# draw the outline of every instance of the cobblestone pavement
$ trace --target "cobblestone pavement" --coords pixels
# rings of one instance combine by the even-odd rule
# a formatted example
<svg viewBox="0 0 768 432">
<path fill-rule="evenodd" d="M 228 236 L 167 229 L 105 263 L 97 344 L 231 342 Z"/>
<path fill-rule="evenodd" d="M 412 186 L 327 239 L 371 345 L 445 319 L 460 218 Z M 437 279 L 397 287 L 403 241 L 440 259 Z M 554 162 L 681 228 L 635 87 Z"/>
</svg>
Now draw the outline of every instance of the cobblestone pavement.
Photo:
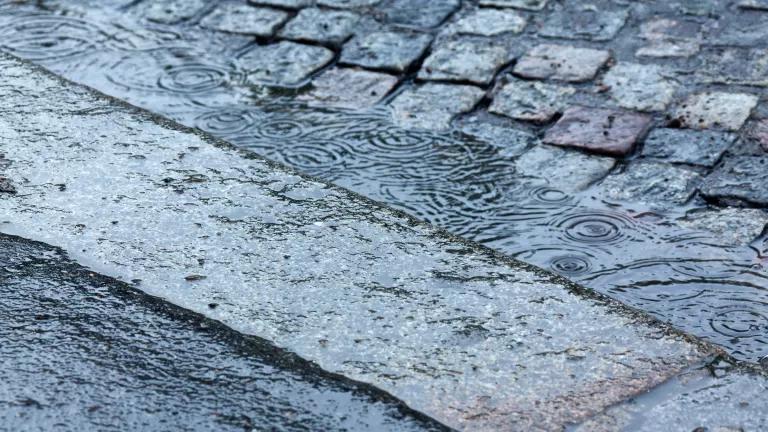
<svg viewBox="0 0 768 432">
<path fill-rule="evenodd" d="M 6 1 L 1 1 L 0 47 L 12 53 L 43 64 L 56 72 L 344 186 L 527 261 L 551 269 L 724 346 L 737 357 L 754 361 L 768 354 L 768 281 L 765 270 L 768 183 L 764 167 L 768 159 L 768 4 L 760 1 L 679 0 L 675 1 L 397 0 L 127 1 Z"/>
</svg>

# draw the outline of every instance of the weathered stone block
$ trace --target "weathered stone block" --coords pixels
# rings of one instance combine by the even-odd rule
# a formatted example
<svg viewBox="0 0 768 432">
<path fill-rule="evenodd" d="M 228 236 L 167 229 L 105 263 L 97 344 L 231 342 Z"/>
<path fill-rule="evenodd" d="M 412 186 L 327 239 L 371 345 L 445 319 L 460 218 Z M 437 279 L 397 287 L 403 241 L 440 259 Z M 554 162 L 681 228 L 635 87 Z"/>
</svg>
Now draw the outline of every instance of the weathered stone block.
<svg viewBox="0 0 768 432">
<path fill-rule="evenodd" d="M 724 245 L 738 246 L 747 245 L 761 235 L 768 222 L 768 215 L 765 211 L 757 209 L 729 208 L 691 211 L 684 218 L 677 221 L 684 228 L 708 232 Z"/>
<path fill-rule="evenodd" d="M 282 11 L 266 8 L 259 8 L 247 5 L 231 3 L 223 3 L 201 21 L 202 26 L 210 29 L 232 33 L 251 34 L 265 37 L 272 36 L 278 27 L 284 23 L 288 18 L 288 14 Z"/>
<path fill-rule="evenodd" d="M 356 36 L 345 45 L 339 60 L 343 63 L 367 68 L 403 72 L 424 53 L 431 42 L 432 38 L 429 34 L 389 31 L 381 31 Z"/>
<path fill-rule="evenodd" d="M 689 96 L 675 111 L 674 116 L 684 127 L 700 129 L 716 129 L 737 130 L 741 128 L 757 104 L 758 100 L 757 96 L 741 93 L 707 92 Z"/>
<path fill-rule="evenodd" d="M 616 110 L 581 107 L 574 107 L 567 110 L 562 117 L 552 128 L 548 130 L 544 139 L 546 143 L 562 146 L 578 147 L 598 153 L 620 156 L 629 154 L 650 123 L 650 117 L 646 115 Z"/>
<path fill-rule="evenodd" d="M 516 173 L 521 176 L 542 179 L 551 187 L 567 193 L 574 193 L 585 189 L 593 183 L 604 177 L 614 166 L 615 160 L 609 157 L 593 156 L 575 151 L 571 151 L 547 145 L 538 145 L 518 158 L 516 162 Z"/>
<path fill-rule="evenodd" d="M 535 47 L 522 57 L 515 66 L 514 73 L 525 78 L 544 79 L 552 79 L 571 82 L 583 82 L 594 78 L 598 71 L 610 59 L 609 51 L 548 44 L 543 44 Z"/>
<path fill-rule="evenodd" d="M 613 39 L 624 25 L 629 16 L 628 10 L 606 10 L 593 4 L 585 4 L 581 2 L 568 3 L 563 9 L 553 12 L 545 23 L 539 34 L 543 36 L 570 39 L 584 39 L 596 41 L 607 41 Z"/>
<path fill-rule="evenodd" d="M 460 7 L 460 0 L 390 0 L 388 2 L 379 7 L 383 12 L 390 23 L 412 27 L 423 28 L 435 27 L 443 22 L 455 11 Z"/>
<path fill-rule="evenodd" d="M 291 20 L 280 33 L 281 36 L 288 39 L 312 41 L 317 42 L 336 44 L 342 43 L 352 35 L 355 28 L 361 17 L 354 13 L 346 11 L 335 11 L 316 8 L 307 8 L 301 10 L 298 15 Z"/>
<path fill-rule="evenodd" d="M 480 0 L 480 5 L 505 8 L 513 8 L 529 10 L 542 10 L 547 4 L 549 0 Z"/>
<path fill-rule="evenodd" d="M 204 0 L 155 0 L 150 2 L 146 2 L 140 6 L 144 17 L 149 20 L 166 24 L 174 24 L 193 17 L 205 7 L 208 2 Z"/>
<path fill-rule="evenodd" d="M 484 85 L 491 82 L 499 68 L 511 60 L 508 50 L 503 46 L 482 40 L 454 40 L 438 46 L 434 51 L 425 61 L 418 75 L 418 79 L 429 80 L 452 81 L 461 81 Z"/>
<path fill-rule="evenodd" d="M 488 37 L 508 33 L 516 34 L 522 32 L 527 23 L 526 18 L 516 11 L 510 10 L 488 9 L 477 9 L 472 12 L 451 25 L 448 31 L 454 33 L 484 36 Z"/>
<path fill-rule="evenodd" d="M 541 122 L 549 121 L 554 115 L 565 108 L 568 96 L 574 94 L 575 90 L 571 87 L 560 86 L 519 80 L 513 80 L 504 85 L 495 96 L 493 101 L 489 108 L 490 112 L 519 120 Z"/>
<path fill-rule="evenodd" d="M 621 107 L 642 111 L 662 111 L 671 103 L 677 87 L 674 83 L 664 77 L 662 67 L 655 65 L 644 65 L 632 63 L 620 63 L 609 70 L 605 75 L 604 83 L 610 87 L 611 94 Z"/>
<path fill-rule="evenodd" d="M 313 89 L 309 92 L 300 96 L 299 99 L 324 106 L 328 106 L 358 109 L 366 108 L 375 104 L 390 91 L 394 88 L 398 81 L 396 77 L 386 74 L 368 71 L 343 68 L 336 68 L 325 72 L 313 80 L 312 85 Z"/>
<path fill-rule="evenodd" d="M 643 149 L 643 155 L 663 159 L 669 162 L 707 166 L 711 167 L 718 161 L 723 154 L 732 144 L 736 138 L 734 134 L 722 132 L 673 129 L 660 128 L 651 131 L 645 141 Z"/>
<path fill-rule="evenodd" d="M 247 73 L 248 80 L 256 84 L 262 84 L 282 86 L 295 86 L 300 84 L 314 72 L 326 65 L 334 58 L 333 52 L 325 48 L 284 41 L 274 44 L 254 47 L 237 59 Z"/>
<path fill-rule="evenodd" d="M 394 119 L 400 126 L 435 130 L 448 129 L 453 118 L 462 113 L 470 111 L 480 100 L 484 94 L 483 90 L 472 86 L 437 84 L 431 83 L 409 89 L 398 95 L 391 103 Z"/>
<path fill-rule="evenodd" d="M 662 210 L 672 208 L 683 204 L 691 198 L 695 192 L 700 176 L 697 172 L 687 168 L 651 161 L 640 160 L 630 163 L 623 172 L 608 176 L 599 186 L 601 195 L 611 200 L 619 201 L 631 204 L 643 204 L 653 209 Z"/>
<path fill-rule="evenodd" d="M 729 158 L 711 174 L 707 176 L 701 188 L 701 193 L 708 198 L 729 204 L 744 202 L 768 207 L 768 157 L 762 156 L 739 156 Z"/>
</svg>

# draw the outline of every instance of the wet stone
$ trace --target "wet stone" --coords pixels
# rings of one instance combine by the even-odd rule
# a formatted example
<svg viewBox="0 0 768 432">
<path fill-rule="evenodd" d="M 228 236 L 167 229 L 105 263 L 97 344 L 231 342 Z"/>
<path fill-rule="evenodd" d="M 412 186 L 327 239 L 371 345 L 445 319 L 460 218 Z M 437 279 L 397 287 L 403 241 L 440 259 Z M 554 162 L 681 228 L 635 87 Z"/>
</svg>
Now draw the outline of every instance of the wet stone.
<svg viewBox="0 0 768 432">
<path fill-rule="evenodd" d="M 717 92 L 706 92 L 689 96 L 677 109 L 674 114 L 675 119 L 684 127 L 699 129 L 723 129 L 735 131 L 741 128 L 757 104 L 758 97 L 750 94 Z"/>
<path fill-rule="evenodd" d="M 708 232 L 722 244 L 735 246 L 746 245 L 760 236 L 768 223 L 768 215 L 765 211 L 757 209 L 729 208 L 691 211 L 684 218 L 677 221 L 684 228 Z"/>
<path fill-rule="evenodd" d="M 431 42 L 432 37 L 426 34 L 405 32 L 383 31 L 354 36 L 344 47 L 340 59 L 341 63 L 372 69 L 388 70 L 398 72 L 403 72 L 424 53 Z"/>
<path fill-rule="evenodd" d="M 391 103 L 394 119 L 400 126 L 434 130 L 446 129 L 450 127 L 451 120 L 458 115 L 470 111 L 482 98 L 485 91 L 473 86 L 438 84 L 430 83 L 407 89 L 396 97 Z"/>
<path fill-rule="evenodd" d="M 768 157 L 762 156 L 740 156 L 727 158 L 722 165 L 716 168 L 714 172 L 707 176 L 701 188 L 701 193 L 707 198 L 727 204 L 749 203 L 762 206 L 768 206 Z"/>
<path fill-rule="evenodd" d="M 708 37 L 708 41 L 712 44 L 747 48 L 764 45 L 764 41 L 768 38 L 768 13 L 765 17 L 755 22 L 744 22 L 737 25 L 728 25 L 721 27 L 719 33 Z"/>
<path fill-rule="evenodd" d="M 251 4 L 274 6 L 292 9 L 297 9 L 312 5 L 313 0 L 250 0 Z"/>
<path fill-rule="evenodd" d="M 754 123 L 749 133 L 750 138 L 756 141 L 757 143 L 763 151 L 768 152 L 768 119 L 764 119 Z"/>
<path fill-rule="evenodd" d="M 691 169 L 653 161 L 639 160 L 629 164 L 622 172 L 610 175 L 600 184 L 599 189 L 602 197 L 629 204 L 644 204 L 653 209 L 662 210 L 676 207 L 685 203 L 693 196 L 700 178 L 699 174 Z"/>
<path fill-rule="evenodd" d="M 564 8 L 552 13 L 545 23 L 539 34 L 543 36 L 568 39 L 585 39 L 595 41 L 609 41 L 615 37 L 624 25 L 630 14 L 625 10 L 607 10 L 603 7 L 595 4 L 585 4 L 581 2 L 567 3 Z"/>
<path fill-rule="evenodd" d="M 662 111 L 672 102 L 677 86 L 663 76 L 664 69 L 656 65 L 644 65 L 632 63 L 620 63 L 609 70 L 605 75 L 604 83 L 610 87 L 610 93 L 620 107 L 642 111 Z"/>
<path fill-rule="evenodd" d="M 511 60 L 508 50 L 504 47 L 489 41 L 481 40 L 453 40 L 438 46 L 426 60 L 418 74 L 418 79 L 429 80 L 469 82 L 482 85 L 490 83 L 493 79 L 498 69 Z"/>
<path fill-rule="evenodd" d="M 513 8 L 538 11 L 544 9 L 548 2 L 548 0 L 480 0 L 480 6 L 487 6 L 505 8 Z"/>
<path fill-rule="evenodd" d="M 247 72 L 248 80 L 254 83 L 281 86 L 295 86 L 300 84 L 316 71 L 330 62 L 334 56 L 333 52 L 325 48 L 300 44 L 292 42 L 283 41 L 276 44 L 261 46 L 255 46 L 239 58 L 239 62 Z"/>
<path fill-rule="evenodd" d="M 700 48 L 700 44 L 696 41 L 676 40 L 668 40 L 656 40 L 652 41 L 647 45 L 637 50 L 636 57 L 662 58 L 689 57 L 699 52 Z"/>
<path fill-rule="evenodd" d="M 572 82 L 583 82 L 593 79 L 598 71 L 610 59 L 609 51 L 548 44 L 537 46 L 524 55 L 515 66 L 514 73 L 525 78 L 540 79 L 551 79 Z"/>
<path fill-rule="evenodd" d="M 702 82 L 720 84 L 768 87 L 768 49 L 757 49 L 728 48 L 724 49 L 718 49 L 706 52 L 703 58 L 702 67 L 698 68 L 698 77 Z"/>
<path fill-rule="evenodd" d="M 547 122 L 557 113 L 562 111 L 565 107 L 569 96 L 574 94 L 576 90 L 571 87 L 560 86 L 536 82 L 514 80 L 505 84 L 495 96 L 493 101 L 489 108 L 490 112 L 506 116 L 518 120 L 540 122 Z"/>
<path fill-rule="evenodd" d="M 381 0 L 318 0 L 318 5 L 334 8 L 348 8 L 346 9 L 361 8 L 375 6 L 381 2 Z"/>
<path fill-rule="evenodd" d="M 448 18 L 460 5 L 460 0 L 390 0 L 380 6 L 388 21 L 393 24 L 419 28 L 427 28 L 436 27 Z"/>
<path fill-rule="evenodd" d="M 300 11 L 298 15 L 290 21 L 280 33 L 280 36 L 289 39 L 312 41 L 325 43 L 338 44 L 343 42 L 351 36 L 360 18 L 357 14 L 345 11 L 333 11 L 316 8 L 307 8 Z"/>
<path fill-rule="evenodd" d="M 193 17 L 207 5 L 208 1 L 204 0 L 153 0 L 142 4 L 142 11 L 144 15 L 148 20 L 166 24 L 174 24 Z"/>
<path fill-rule="evenodd" d="M 516 173 L 521 176 L 544 180 L 551 187 L 567 193 L 574 193 L 585 189 L 608 174 L 615 164 L 615 159 L 607 157 L 588 155 L 581 152 L 568 150 L 547 145 L 539 145 L 520 156 L 516 162 Z"/>
<path fill-rule="evenodd" d="M 544 139 L 546 143 L 562 146 L 576 147 L 599 153 L 619 156 L 623 156 L 630 153 L 639 139 L 647 129 L 651 119 L 646 115 L 616 110 L 582 107 L 575 107 L 567 109 L 561 119 L 551 128 L 547 132 Z"/>
<path fill-rule="evenodd" d="M 743 9 L 752 10 L 768 11 L 768 0 L 743 0 L 738 2 L 738 7 Z"/>
<path fill-rule="evenodd" d="M 259 8 L 246 5 L 230 3 L 223 3 L 201 21 L 202 26 L 210 29 L 232 33 L 249 34 L 265 37 L 271 36 L 275 33 L 276 29 L 286 21 L 288 16 L 285 12 L 273 9 L 265 8 Z"/>
<path fill-rule="evenodd" d="M 516 34 L 522 32 L 527 23 L 526 18 L 517 12 L 512 10 L 486 9 L 476 9 L 468 15 L 466 15 L 450 26 L 450 31 L 455 33 L 484 36 L 494 36 L 506 33 L 511 33 Z"/>
<path fill-rule="evenodd" d="M 336 68 L 325 72 L 313 80 L 311 91 L 300 96 L 299 100 L 307 101 L 317 105 L 357 109 L 366 108 L 372 106 L 382 99 L 386 94 L 394 88 L 398 81 L 396 77 L 386 74 L 368 71 L 343 68 Z"/>
<path fill-rule="evenodd" d="M 732 145 L 736 138 L 734 134 L 724 132 L 658 128 L 650 132 L 644 143 L 643 150 L 643 156 L 663 159 L 668 162 L 677 163 L 683 163 L 711 167 L 719 160 L 727 149 Z"/>
<path fill-rule="evenodd" d="M 524 153 L 530 146 L 538 141 L 536 137 L 528 132 L 517 129 L 504 125 L 493 124 L 476 118 L 472 118 L 468 121 L 462 121 L 460 125 L 461 132 L 475 138 L 492 144 L 500 149 L 500 155 L 504 157 L 517 157 Z"/>
</svg>

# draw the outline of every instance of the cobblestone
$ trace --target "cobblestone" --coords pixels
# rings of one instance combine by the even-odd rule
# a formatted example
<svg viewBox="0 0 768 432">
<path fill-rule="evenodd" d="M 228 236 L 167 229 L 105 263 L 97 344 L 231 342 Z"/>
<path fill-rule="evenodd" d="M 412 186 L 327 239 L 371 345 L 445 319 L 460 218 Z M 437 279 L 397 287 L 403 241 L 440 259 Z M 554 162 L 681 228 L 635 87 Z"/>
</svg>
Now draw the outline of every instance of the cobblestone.
<svg viewBox="0 0 768 432">
<path fill-rule="evenodd" d="M 312 4 L 313 0 L 249 0 L 251 4 L 261 5 L 274 6 L 292 9 L 297 9 L 308 6 Z"/>
<path fill-rule="evenodd" d="M 481 40 L 454 40 L 438 46 L 426 60 L 418 75 L 418 79 L 429 80 L 469 82 L 476 84 L 487 85 L 492 81 L 498 69 L 511 60 L 507 49 L 500 45 Z"/>
<path fill-rule="evenodd" d="M 463 34 L 486 36 L 494 36 L 506 33 L 512 33 L 516 34 L 522 32 L 526 26 L 527 22 L 526 18 L 516 11 L 510 10 L 486 9 L 478 9 L 465 16 L 450 26 L 448 32 Z"/>
<path fill-rule="evenodd" d="M 543 44 L 535 47 L 519 60 L 514 69 L 514 73 L 525 78 L 538 79 L 552 79 L 571 82 L 583 82 L 594 78 L 598 71 L 610 59 L 609 51 L 548 44 Z"/>
<path fill-rule="evenodd" d="M 570 87 L 552 85 L 543 83 L 518 80 L 512 80 L 504 85 L 495 96 L 493 101 L 489 108 L 489 112 L 502 115 L 519 120 L 541 122 L 547 122 L 556 114 L 564 109 L 567 103 L 567 97 L 575 93 L 574 89 Z"/>
<path fill-rule="evenodd" d="M 308 101 L 314 105 L 359 109 L 371 107 L 379 101 L 394 88 L 398 81 L 396 77 L 386 74 L 368 71 L 343 68 L 336 68 L 323 74 L 312 82 L 313 89 L 309 92 L 300 96 L 300 100 Z"/>
<path fill-rule="evenodd" d="M 600 4 L 576 2 L 567 3 L 565 7 L 553 13 L 545 23 L 540 32 L 541 36 L 569 39 L 586 39 L 594 41 L 607 41 L 613 39 L 625 23 L 629 15 L 626 10 L 607 10 Z"/>
<path fill-rule="evenodd" d="M 608 70 L 603 82 L 610 87 L 611 94 L 621 107 L 643 111 L 662 111 L 671 103 L 677 86 L 665 78 L 661 67 L 654 65 L 644 65 L 633 63 L 621 63 Z"/>
<path fill-rule="evenodd" d="M 700 177 L 698 173 L 690 169 L 658 162 L 641 160 L 627 166 L 622 172 L 608 176 L 600 185 L 601 195 L 609 199 L 632 204 L 644 204 L 653 209 L 658 210 L 670 209 L 683 204 L 693 196 Z"/>
<path fill-rule="evenodd" d="M 484 6 L 503 7 L 515 8 L 527 10 L 538 11 L 542 10 L 547 4 L 549 0 L 480 0 L 480 5 Z"/>
<path fill-rule="evenodd" d="M 214 11 L 201 20 L 201 25 L 208 28 L 215 30 L 234 33 L 249 34 L 265 37 L 272 36 L 275 32 L 277 28 L 287 20 L 288 16 L 285 12 L 267 8 L 257 8 L 252 6 L 230 3 L 225 3 L 216 7 Z"/>
<path fill-rule="evenodd" d="M 744 203 L 763 206 L 768 206 L 768 157 L 754 156 L 739 156 L 726 159 L 723 165 L 719 167 L 705 179 L 701 191 L 704 196 L 722 203 L 739 205 Z"/>
<path fill-rule="evenodd" d="M 516 163 L 516 173 L 522 176 L 543 180 L 546 185 L 567 193 L 574 193 L 585 189 L 592 184 L 604 177 L 615 165 L 615 160 L 608 157 L 599 157 L 589 156 L 579 152 L 546 145 L 538 145 L 521 156 Z"/>
<path fill-rule="evenodd" d="M 682 163 L 712 167 L 722 156 L 725 151 L 732 145 L 736 138 L 734 134 L 722 132 L 689 130 L 659 128 L 651 131 L 645 141 L 642 155 L 661 159 L 676 163 Z"/>
<path fill-rule="evenodd" d="M 248 80 L 256 84 L 274 84 L 286 86 L 294 86 L 300 84 L 307 79 L 309 75 L 326 65 L 333 59 L 333 52 L 325 48 L 283 41 L 273 45 L 255 46 L 238 59 L 247 71 L 248 75 Z"/>
<path fill-rule="evenodd" d="M 480 100 L 485 93 L 478 87 L 428 83 L 417 87 L 407 89 L 396 97 L 391 104 L 395 121 L 402 126 L 429 129 L 446 129 L 450 127 L 451 120 L 459 114 L 470 111 Z"/>
<path fill-rule="evenodd" d="M 173 24 L 190 18 L 196 15 L 207 4 L 207 0 L 154 0 L 143 5 L 144 15 L 148 20 L 168 24 Z"/>
<path fill-rule="evenodd" d="M 720 209 L 715 208 L 688 212 L 685 218 L 678 220 L 681 226 L 693 230 L 706 231 L 715 237 L 720 244 L 738 246 L 747 245 L 762 234 L 768 222 L 768 215 L 763 210 L 755 209 L 729 208 Z"/>
<path fill-rule="evenodd" d="M 674 116 L 684 127 L 703 129 L 723 129 L 735 131 L 741 128 L 758 102 L 758 98 L 753 95 L 738 93 L 712 92 L 705 92 L 690 96 L 676 110 Z"/>
<path fill-rule="evenodd" d="M 562 117 L 546 134 L 544 139 L 546 143 L 562 146 L 576 147 L 600 153 L 618 156 L 623 156 L 632 152 L 636 143 L 647 129 L 650 123 L 650 117 L 640 114 L 615 110 L 580 107 L 574 107 L 566 110 Z"/>
<path fill-rule="evenodd" d="M 356 36 L 344 46 L 340 61 L 345 64 L 349 64 L 371 69 L 384 70 L 403 72 L 423 54 L 431 42 L 432 37 L 427 34 L 406 32 L 384 31 L 379 31 L 360 36 Z"/>
<path fill-rule="evenodd" d="M 380 7 L 388 21 L 395 24 L 419 28 L 423 28 L 436 27 L 448 18 L 460 5 L 460 0 L 389 0 Z"/>
<path fill-rule="evenodd" d="M 352 9 L 368 7 L 374 6 L 380 3 L 382 0 L 317 0 L 319 5 L 324 6 L 335 8 L 347 8 Z"/>
<path fill-rule="evenodd" d="M 280 34 L 283 38 L 305 41 L 309 41 L 334 44 L 340 44 L 349 38 L 353 33 L 357 24 L 360 20 L 360 16 L 354 13 L 346 11 L 333 11 L 316 8 L 307 8 L 301 10 L 297 16 L 287 24 Z"/>
</svg>

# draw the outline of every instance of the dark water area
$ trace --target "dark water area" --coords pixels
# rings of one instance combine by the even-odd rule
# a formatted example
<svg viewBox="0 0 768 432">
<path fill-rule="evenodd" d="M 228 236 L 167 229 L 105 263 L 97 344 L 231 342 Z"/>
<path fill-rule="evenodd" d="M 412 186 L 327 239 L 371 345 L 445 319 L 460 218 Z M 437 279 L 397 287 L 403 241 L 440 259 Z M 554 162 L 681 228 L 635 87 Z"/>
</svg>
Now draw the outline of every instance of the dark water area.
<svg viewBox="0 0 768 432">
<path fill-rule="evenodd" d="M 49 10 L 0 1 L 0 49 L 40 64 L 58 74 L 177 121 L 198 128 L 269 158 L 335 183 L 519 259 L 550 270 L 649 313 L 681 329 L 721 345 L 738 359 L 754 362 L 768 353 L 768 279 L 760 240 L 750 246 L 727 246 L 708 233 L 681 228 L 676 222 L 688 210 L 705 205 L 697 201 L 661 213 L 638 205 L 603 201 L 596 187 L 572 195 L 551 186 L 547 179 L 518 173 L 519 155 L 536 144 L 536 136 L 524 130 L 510 131 L 503 139 L 472 132 L 472 126 L 441 133 L 397 127 L 385 106 L 365 111 L 330 110 L 301 103 L 302 88 L 281 90 L 249 84 L 237 58 L 254 43 L 250 38 L 207 31 L 193 24 L 169 26 L 144 21 L 122 2 L 42 2 Z"/>
</svg>

